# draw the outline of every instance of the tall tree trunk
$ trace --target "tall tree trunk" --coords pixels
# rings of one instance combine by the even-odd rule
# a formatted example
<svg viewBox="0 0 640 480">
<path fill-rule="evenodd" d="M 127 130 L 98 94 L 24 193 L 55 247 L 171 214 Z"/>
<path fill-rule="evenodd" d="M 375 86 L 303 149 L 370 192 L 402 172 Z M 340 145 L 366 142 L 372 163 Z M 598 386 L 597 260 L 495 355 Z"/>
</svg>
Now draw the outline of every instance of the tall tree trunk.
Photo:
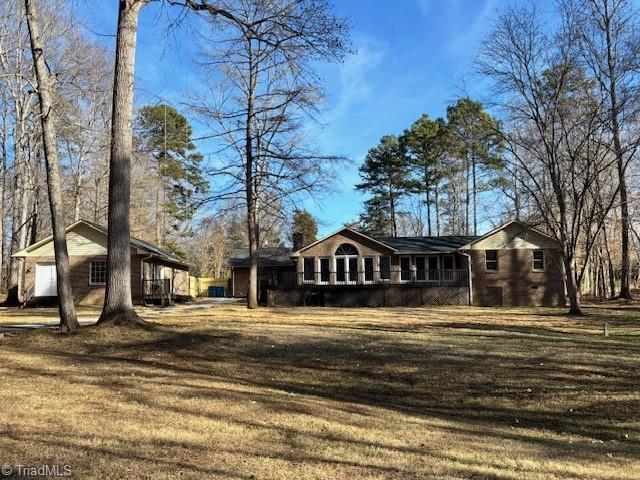
<svg viewBox="0 0 640 480">
<path fill-rule="evenodd" d="M 5 198 L 6 180 L 7 150 L 7 130 L 3 114 L 2 137 L 0 144 L 0 225 L 0 290 L 6 286 L 6 271 L 5 258 L 6 254 L 5 245 L 6 245 L 4 224 L 5 216 Z"/>
<path fill-rule="evenodd" d="M 609 287 L 611 298 L 615 297 L 616 288 L 615 285 L 615 272 L 613 264 L 609 245 L 607 237 L 606 225 L 603 229 L 603 238 L 607 257 L 608 273 Z"/>
<path fill-rule="evenodd" d="M 518 183 L 517 174 L 518 173 L 514 171 L 512 175 L 513 184 L 513 188 L 514 196 L 513 194 L 514 208 L 514 216 L 516 220 L 521 220 L 522 214 L 521 210 L 520 189 Z"/>
<path fill-rule="evenodd" d="M 395 199 L 390 189 L 390 208 L 392 228 L 392 235 L 393 237 L 397 237 L 397 224 L 395 206 Z"/>
<path fill-rule="evenodd" d="M 606 42 L 607 76 L 609 83 L 610 117 L 611 131 L 613 139 L 614 153 L 617 164 L 621 209 L 621 275 L 620 298 L 631 299 L 629 284 L 630 271 L 629 248 L 629 224 L 628 195 L 626 182 L 624 154 L 621 143 L 620 126 L 620 106 L 618 102 L 618 77 L 617 64 L 612 37 L 612 27 L 611 22 L 615 12 L 609 10 L 609 1 L 604 1 L 602 5 L 602 26 L 604 30 Z"/>
<path fill-rule="evenodd" d="M 4 304 L 13 306 L 21 304 L 22 298 L 22 289 L 24 273 L 22 260 L 12 255 L 26 247 L 28 238 L 29 198 L 27 168 L 24 150 L 24 138 L 25 134 L 24 121 L 24 112 L 18 107 L 16 117 L 16 124 L 14 130 L 14 175 L 13 198 L 12 233 L 9 255 L 9 283 L 8 294 Z"/>
<path fill-rule="evenodd" d="M 424 180 L 424 184 L 426 201 L 427 215 L 427 228 L 428 236 L 432 235 L 431 207 L 430 184 L 429 177 L 429 173 L 427 168 L 425 165 Z"/>
<path fill-rule="evenodd" d="M 465 191 L 465 235 L 470 235 L 470 174 L 470 163 L 467 155 L 466 162 L 466 169 L 465 176 L 466 174 Z"/>
<path fill-rule="evenodd" d="M 72 331 L 80 327 L 76 316 L 70 280 L 70 270 L 66 238 L 60 175 L 58 158 L 56 133 L 53 115 L 52 82 L 46 66 L 40 34 L 35 0 L 25 0 L 25 6 L 38 89 L 40 104 L 41 122 L 51 217 L 57 282 L 58 306 L 60 318 L 60 330 L 65 331 Z"/>
<path fill-rule="evenodd" d="M 112 323 L 121 324 L 144 323 L 133 309 L 131 286 L 130 223 L 130 191 L 132 144 L 132 122 L 135 54 L 139 13 L 148 0 L 120 0 L 116 44 L 116 53 L 113 95 L 109 187 L 108 220 L 108 274 L 104 306 L 98 324 Z"/>
<path fill-rule="evenodd" d="M 476 236 L 477 234 L 477 228 L 478 224 L 477 219 L 477 207 L 478 203 L 477 194 L 477 189 L 476 166 L 476 161 L 475 157 L 472 157 L 472 183 L 473 205 L 473 235 Z"/>
<path fill-rule="evenodd" d="M 565 273 L 567 292 L 569 299 L 569 314 L 578 315 L 582 314 L 580 295 L 579 287 L 577 279 L 577 272 L 575 260 L 567 250 L 566 246 L 563 258 Z"/>
<path fill-rule="evenodd" d="M 427 232 L 428 236 L 432 236 L 432 229 L 431 208 L 431 202 L 430 193 L 428 189 L 426 193 L 426 194 L 427 224 Z"/>
<path fill-rule="evenodd" d="M 76 176 L 74 194 L 74 222 L 79 221 L 81 216 L 81 195 L 83 187 L 83 179 L 84 157 L 81 153 L 78 160 L 78 170 Z"/>
<path fill-rule="evenodd" d="M 440 236 L 441 231 L 440 224 L 440 213 L 439 192 L 439 186 L 437 183 L 436 186 L 434 194 L 435 197 L 434 202 L 435 206 L 436 226 L 436 236 Z"/>
<path fill-rule="evenodd" d="M 161 239 L 162 235 L 161 232 L 162 225 L 161 216 L 161 210 L 160 203 L 161 205 L 160 192 L 159 187 L 156 191 L 156 208 L 155 217 L 156 221 L 155 236 L 156 244 L 161 246 Z"/>
<path fill-rule="evenodd" d="M 254 137 L 254 98 L 255 88 L 257 84 L 256 73 L 252 62 L 253 58 L 251 50 L 251 45 L 249 45 L 249 89 L 247 97 L 247 109 L 245 139 L 245 154 L 246 158 L 245 173 L 245 190 L 247 206 L 247 227 L 249 246 L 249 257 L 250 261 L 248 278 L 247 307 L 250 309 L 258 308 L 258 268 L 259 258 L 258 253 L 259 245 L 257 213 L 257 187 L 254 177 L 254 164 L 255 162 L 253 141 Z"/>
</svg>

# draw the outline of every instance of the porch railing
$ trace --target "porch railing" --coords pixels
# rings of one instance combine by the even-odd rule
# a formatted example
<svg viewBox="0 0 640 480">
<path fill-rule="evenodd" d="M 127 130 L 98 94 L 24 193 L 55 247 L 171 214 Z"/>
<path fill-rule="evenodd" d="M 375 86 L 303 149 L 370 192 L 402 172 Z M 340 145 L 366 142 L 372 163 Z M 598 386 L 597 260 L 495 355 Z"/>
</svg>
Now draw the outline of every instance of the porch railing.
<svg viewBox="0 0 640 480">
<path fill-rule="evenodd" d="M 172 293 L 171 284 L 171 279 L 143 279 L 143 294 L 145 297 L 166 295 Z"/>
<path fill-rule="evenodd" d="M 413 285 L 427 287 L 445 286 L 452 287 L 468 287 L 468 270 L 459 269 L 455 270 L 411 270 L 369 270 L 347 271 L 299 272 L 280 272 L 277 276 L 271 275 L 267 278 L 263 278 L 261 283 L 264 287 L 274 289 L 284 289 L 301 288 L 313 286 L 349 286 L 360 285 L 364 286 L 403 285 Z"/>
</svg>

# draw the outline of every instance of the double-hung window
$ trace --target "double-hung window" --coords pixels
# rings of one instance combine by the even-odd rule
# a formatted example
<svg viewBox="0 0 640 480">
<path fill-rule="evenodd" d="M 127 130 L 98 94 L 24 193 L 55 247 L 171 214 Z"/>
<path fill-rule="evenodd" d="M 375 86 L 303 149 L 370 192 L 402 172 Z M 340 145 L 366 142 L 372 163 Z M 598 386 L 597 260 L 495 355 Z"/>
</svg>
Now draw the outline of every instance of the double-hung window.
<svg viewBox="0 0 640 480">
<path fill-rule="evenodd" d="M 89 285 L 105 285 L 107 278 L 107 261 L 92 261 L 90 264 L 90 268 Z"/>
<path fill-rule="evenodd" d="M 542 250 L 534 250 L 533 253 L 533 263 L 532 267 L 534 271 L 540 271 L 544 270 L 545 265 L 544 258 L 544 251 Z"/>
<path fill-rule="evenodd" d="M 497 250 L 485 250 L 485 263 L 487 271 L 498 271 L 498 254 Z"/>
</svg>

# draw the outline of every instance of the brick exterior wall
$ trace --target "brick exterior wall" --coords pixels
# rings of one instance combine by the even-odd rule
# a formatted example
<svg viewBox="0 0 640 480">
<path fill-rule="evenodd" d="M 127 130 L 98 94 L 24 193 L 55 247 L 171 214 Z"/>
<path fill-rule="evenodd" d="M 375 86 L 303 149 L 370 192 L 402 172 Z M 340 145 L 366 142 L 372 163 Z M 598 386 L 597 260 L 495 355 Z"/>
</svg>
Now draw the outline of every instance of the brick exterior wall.
<svg viewBox="0 0 640 480">
<path fill-rule="evenodd" d="M 104 301 L 105 287 L 100 285 L 89 285 L 90 262 L 95 261 L 106 261 L 107 256 L 70 256 L 71 284 L 75 303 L 79 305 L 102 305 Z M 24 266 L 25 270 L 25 277 L 23 297 L 27 302 L 32 300 L 35 286 L 35 277 L 36 263 L 55 263 L 54 257 L 47 256 L 45 257 L 26 257 Z M 141 300 L 141 255 L 131 255 L 132 300 L 138 304 Z"/>
<path fill-rule="evenodd" d="M 533 257 L 533 249 L 499 249 L 498 254 L 498 271 L 487 271 L 485 263 L 485 250 L 469 250 L 472 260 L 472 278 L 473 304 L 486 306 L 495 305 L 548 306 L 564 306 L 565 302 L 563 277 L 560 251 L 553 249 L 544 249 L 545 271 L 534 271 L 532 267 Z"/>
</svg>

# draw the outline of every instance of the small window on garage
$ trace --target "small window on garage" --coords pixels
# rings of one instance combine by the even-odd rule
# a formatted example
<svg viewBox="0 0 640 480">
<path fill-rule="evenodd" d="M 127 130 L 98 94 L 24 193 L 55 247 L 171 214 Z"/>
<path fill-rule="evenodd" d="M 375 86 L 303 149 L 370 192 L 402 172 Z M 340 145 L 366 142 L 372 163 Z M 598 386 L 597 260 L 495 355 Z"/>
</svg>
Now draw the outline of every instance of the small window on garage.
<svg viewBox="0 0 640 480">
<path fill-rule="evenodd" d="M 542 250 L 534 250 L 533 253 L 533 270 L 536 271 L 543 271 L 545 266 L 544 257 L 544 251 Z"/>
<path fill-rule="evenodd" d="M 498 271 L 498 254 L 497 250 L 485 250 L 485 263 L 487 271 Z"/>
<path fill-rule="evenodd" d="M 107 261 L 92 261 L 90 264 L 90 274 L 89 285 L 105 285 L 107 278 Z"/>
</svg>

